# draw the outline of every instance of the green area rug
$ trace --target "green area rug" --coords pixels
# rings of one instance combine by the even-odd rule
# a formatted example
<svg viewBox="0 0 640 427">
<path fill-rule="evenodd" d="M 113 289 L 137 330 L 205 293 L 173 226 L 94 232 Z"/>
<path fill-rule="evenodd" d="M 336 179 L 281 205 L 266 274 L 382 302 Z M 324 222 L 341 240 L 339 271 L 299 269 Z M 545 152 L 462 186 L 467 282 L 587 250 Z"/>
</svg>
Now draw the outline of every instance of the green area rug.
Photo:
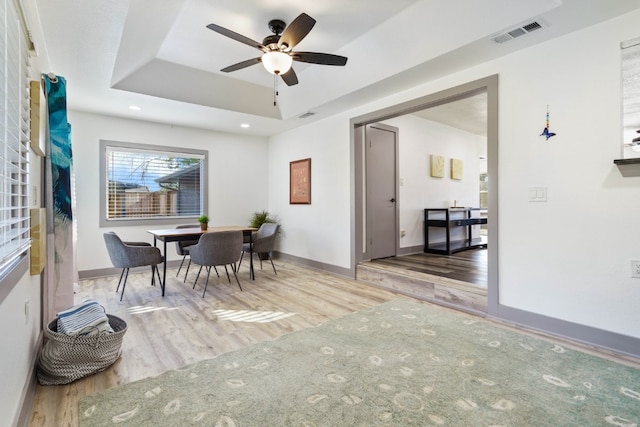
<svg viewBox="0 0 640 427">
<path fill-rule="evenodd" d="M 108 425 L 153 426 L 437 426 L 637 426 L 640 422 L 640 370 L 569 349 L 551 342 L 497 327 L 484 320 L 431 305 L 404 300 L 395 300 L 309 329 L 289 334 L 272 341 L 261 343 L 172 371 L 83 398 L 80 403 L 80 425 L 84 427 Z"/>
</svg>

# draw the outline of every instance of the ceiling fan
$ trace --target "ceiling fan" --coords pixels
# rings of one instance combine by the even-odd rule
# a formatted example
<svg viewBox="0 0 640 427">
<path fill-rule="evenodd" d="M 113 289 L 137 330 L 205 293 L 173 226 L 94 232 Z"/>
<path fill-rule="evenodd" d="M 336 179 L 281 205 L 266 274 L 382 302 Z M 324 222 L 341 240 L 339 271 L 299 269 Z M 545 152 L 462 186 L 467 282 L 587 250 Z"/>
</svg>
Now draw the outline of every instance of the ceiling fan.
<svg viewBox="0 0 640 427">
<path fill-rule="evenodd" d="M 233 72 L 261 62 L 268 71 L 276 76 L 280 76 L 289 87 L 298 84 L 297 75 L 291 66 L 294 61 L 325 65 L 344 66 L 348 58 L 342 56 L 324 53 L 308 52 L 298 52 L 292 50 L 311 30 L 317 21 L 303 12 L 287 26 L 284 21 L 277 19 L 272 20 L 267 24 L 274 34 L 268 36 L 260 43 L 216 24 L 210 24 L 206 27 L 220 34 L 260 50 L 264 53 L 259 57 L 247 60 L 221 69 L 222 72 Z"/>
</svg>

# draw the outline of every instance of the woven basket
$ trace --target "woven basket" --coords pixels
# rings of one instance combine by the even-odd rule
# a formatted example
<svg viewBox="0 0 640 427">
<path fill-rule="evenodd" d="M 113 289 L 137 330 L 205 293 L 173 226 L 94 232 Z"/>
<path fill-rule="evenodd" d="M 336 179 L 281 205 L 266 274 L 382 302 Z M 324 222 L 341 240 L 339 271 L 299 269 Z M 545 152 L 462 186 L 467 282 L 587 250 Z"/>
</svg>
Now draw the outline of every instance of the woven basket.
<svg viewBox="0 0 640 427">
<path fill-rule="evenodd" d="M 38 361 L 37 376 L 39 383 L 43 385 L 52 385 L 67 384 L 84 377 L 104 370 L 115 362 L 120 357 L 122 340 L 128 326 L 125 321 L 115 316 L 107 314 L 109 321 L 114 333 L 91 336 L 71 336 L 57 332 L 57 319 L 49 323 L 46 333 L 48 340 L 43 347 Z"/>
</svg>

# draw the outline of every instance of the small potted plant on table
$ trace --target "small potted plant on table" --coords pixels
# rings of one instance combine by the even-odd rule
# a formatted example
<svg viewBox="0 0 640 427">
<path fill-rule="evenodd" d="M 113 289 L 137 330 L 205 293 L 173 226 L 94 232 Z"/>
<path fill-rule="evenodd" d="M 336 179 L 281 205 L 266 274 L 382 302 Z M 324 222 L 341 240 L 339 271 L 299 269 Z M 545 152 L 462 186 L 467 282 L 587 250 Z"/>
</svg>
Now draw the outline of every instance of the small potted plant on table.
<svg viewBox="0 0 640 427">
<path fill-rule="evenodd" d="M 208 229 L 209 217 L 206 215 L 202 215 L 197 218 L 197 219 L 200 224 L 201 229 L 202 231 L 206 231 Z"/>
</svg>

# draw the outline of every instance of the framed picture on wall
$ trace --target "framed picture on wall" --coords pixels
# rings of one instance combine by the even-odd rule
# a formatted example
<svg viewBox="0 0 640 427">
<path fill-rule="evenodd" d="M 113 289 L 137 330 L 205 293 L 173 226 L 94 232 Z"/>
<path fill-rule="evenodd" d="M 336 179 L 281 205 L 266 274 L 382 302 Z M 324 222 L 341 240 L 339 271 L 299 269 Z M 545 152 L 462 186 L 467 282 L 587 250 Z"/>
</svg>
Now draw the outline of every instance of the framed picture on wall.
<svg viewBox="0 0 640 427">
<path fill-rule="evenodd" d="M 452 158 L 450 167 L 451 173 L 451 179 L 457 180 L 461 180 L 463 177 L 463 160 L 459 159 Z"/>
<path fill-rule="evenodd" d="M 311 158 L 308 158 L 290 162 L 290 204 L 311 204 Z"/>
<path fill-rule="evenodd" d="M 444 166 L 445 158 L 439 155 L 435 155 L 431 154 L 430 165 L 430 173 L 431 177 L 441 178 L 444 177 Z"/>
</svg>

